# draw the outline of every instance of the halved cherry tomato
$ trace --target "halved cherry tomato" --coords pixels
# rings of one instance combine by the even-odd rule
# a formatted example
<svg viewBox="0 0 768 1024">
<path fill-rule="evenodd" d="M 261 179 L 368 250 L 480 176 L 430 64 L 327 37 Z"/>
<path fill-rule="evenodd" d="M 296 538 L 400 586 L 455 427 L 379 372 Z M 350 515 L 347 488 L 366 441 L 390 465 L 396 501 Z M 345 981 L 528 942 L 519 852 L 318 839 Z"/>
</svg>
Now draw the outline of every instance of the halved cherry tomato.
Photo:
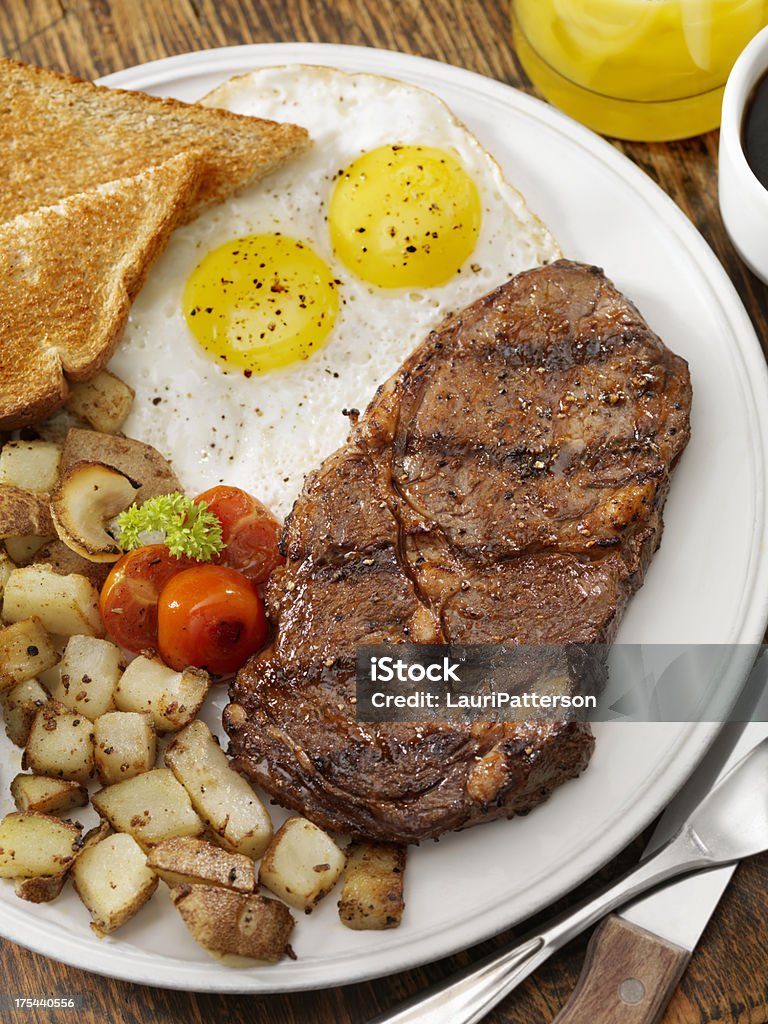
<svg viewBox="0 0 768 1024">
<path fill-rule="evenodd" d="M 254 653 L 264 645 L 269 630 L 262 601 L 255 584 L 240 573 L 228 567 L 202 564 L 179 573 L 170 578 L 161 592 L 158 603 L 158 628 L 159 650 L 164 661 L 177 671 L 191 665 L 206 669 L 216 675 L 232 674 Z"/>
<path fill-rule="evenodd" d="M 204 501 L 221 522 L 223 539 L 226 546 L 216 563 L 236 569 L 256 583 L 264 582 L 275 568 L 286 561 L 277 549 L 282 530 L 281 524 L 263 504 L 246 492 L 234 486 L 220 485 L 207 490 L 196 498 L 196 502 Z"/>
<path fill-rule="evenodd" d="M 102 588 L 99 603 L 99 610 L 107 633 L 114 642 L 132 652 L 157 648 L 158 639 L 157 622 L 157 603 L 160 592 L 171 577 L 200 563 L 188 558 L 171 556 L 163 543 L 140 547 L 124 555 L 115 563 Z"/>
</svg>

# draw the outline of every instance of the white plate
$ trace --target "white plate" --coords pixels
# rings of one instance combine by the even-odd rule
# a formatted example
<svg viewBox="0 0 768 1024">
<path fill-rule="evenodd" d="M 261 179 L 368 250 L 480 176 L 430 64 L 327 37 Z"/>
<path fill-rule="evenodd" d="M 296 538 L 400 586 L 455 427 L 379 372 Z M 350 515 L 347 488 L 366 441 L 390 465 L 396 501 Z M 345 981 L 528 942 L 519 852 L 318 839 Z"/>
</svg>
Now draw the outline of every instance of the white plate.
<svg viewBox="0 0 768 1024">
<path fill-rule="evenodd" d="M 497 82 L 446 65 L 396 53 L 328 45 L 278 44 L 237 47 L 180 56 L 123 71 L 104 80 L 107 84 L 195 100 L 229 75 L 265 65 L 304 62 L 375 72 L 412 81 L 439 93 L 501 162 L 508 176 L 553 231 L 567 256 L 599 264 L 635 302 L 670 346 L 690 361 L 694 385 L 693 438 L 675 476 L 667 508 L 665 540 L 623 622 L 619 639 L 626 642 L 754 644 L 760 641 L 768 613 L 768 563 L 764 546 L 768 391 L 765 361 L 750 323 L 726 275 L 701 237 L 667 196 L 611 146 L 546 105 Z M 33 907 L 16 899 L 8 882 L 0 886 L 0 929 L 6 937 L 54 958 L 126 980 L 191 990 L 268 992 L 339 985 L 383 975 L 449 954 L 499 931 L 562 896 L 609 859 L 653 818 L 695 767 L 718 729 L 714 724 L 609 724 L 598 727 L 597 751 L 590 769 L 526 818 L 486 825 L 410 851 L 406 915 L 398 931 L 353 933 L 339 925 L 333 895 L 310 917 L 299 921 L 294 942 L 299 961 L 242 970 L 223 968 L 198 949 L 160 891 L 139 916 L 113 936 L 99 941 L 89 931 L 86 912 L 71 891 L 52 905 Z M 734 649 L 723 676 L 723 686 L 735 694 L 746 675 L 750 650 Z M 6 772 L 18 771 L 18 755 L 6 745 L 1 752 Z"/>
</svg>

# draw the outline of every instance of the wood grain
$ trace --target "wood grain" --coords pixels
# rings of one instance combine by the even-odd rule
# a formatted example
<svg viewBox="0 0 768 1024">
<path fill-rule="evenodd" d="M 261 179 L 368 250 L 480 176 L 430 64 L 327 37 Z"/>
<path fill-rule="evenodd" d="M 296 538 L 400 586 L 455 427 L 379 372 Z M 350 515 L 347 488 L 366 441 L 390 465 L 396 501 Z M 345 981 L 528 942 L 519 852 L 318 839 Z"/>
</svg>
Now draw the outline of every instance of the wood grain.
<svg viewBox="0 0 768 1024">
<path fill-rule="evenodd" d="M 554 1024 L 657 1024 L 667 1005 L 689 960 L 688 951 L 672 944 L 615 915 L 609 915 L 595 929 L 590 940 L 581 974 L 570 998 L 555 1020 Z"/>
<path fill-rule="evenodd" d="M 469 68 L 531 92 L 511 45 L 506 0 L 352 0 L 110 0 L 4 0 L 0 5 L 0 54 L 92 77 L 169 55 L 207 47 L 273 41 L 320 41 L 398 49 Z M 231 1024 L 359 1024 L 510 938 L 509 934 L 441 962 L 378 981 L 315 993 L 268 997 L 199 995 L 131 985 L 101 978 L 29 952 L 9 942 L 0 942 L 0 991 L 26 996 L 83 993 L 85 1011 L 3 1011 L 2 1022 L 37 1024 L 103 1024 L 170 1024 L 181 1021 L 199 1024 L 225 1020 Z M 768 858 L 761 856 L 742 866 L 709 925 L 663 1020 L 663 1024 L 766 1024 L 768 1017 Z M 741 265 L 725 233 L 717 206 L 717 133 L 669 144 L 616 144 L 666 190 L 707 239 L 732 278 L 768 352 L 768 290 Z M 580 973 L 587 937 L 573 943 L 490 1015 L 488 1024 L 548 1024 L 563 1007 Z M 577 896 L 632 865 L 643 846 L 640 840 L 569 899 Z"/>
</svg>

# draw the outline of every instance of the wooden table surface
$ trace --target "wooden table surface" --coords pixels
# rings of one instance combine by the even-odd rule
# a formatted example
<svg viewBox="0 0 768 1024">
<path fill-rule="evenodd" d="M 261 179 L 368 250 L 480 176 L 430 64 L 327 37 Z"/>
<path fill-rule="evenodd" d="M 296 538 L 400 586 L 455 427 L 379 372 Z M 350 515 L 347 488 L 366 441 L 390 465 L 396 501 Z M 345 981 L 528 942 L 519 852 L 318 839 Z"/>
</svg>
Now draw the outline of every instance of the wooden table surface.
<svg viewBox="0 0 768 1024">
<path fill-rule="evenodd" d="M 366 45 L 405 51 L 462 66 L 532 92 L 510 45 L 507 0 L 339 0 L 326 4 L 313 0 L 4 0 L 0 5 L 0 53 L 92 78 L 142 62 L 190 50 L 234 44 L 300 40 Z M 2 1020 L 53 1024 L 111 1022 L 116 1024 L 225 1021 L 235 1024 L 360 1024 L 512 935 L 508 934 L 468 952 L 385 980 L 308 994 L 263 997 L 200 995 L 143 987 L 104 979 L 39 956 L 9 942 L 0 942 L 1 992 L 24 996 L 83 994 L 84 1011 L 3 1011 Z M 712 1021 L 763 1024 L 768 1017 L 768 856 L 743 864 L 713 918 L 663 1020 L 665 1024 L 701 1024 Z M 671 144 L 618 144 L 620 148 L 670 194 L 707 239 L 732 278 L 766 348 L 768 317 L 768 290 L 742 266 L 725 234 L 717 206 L 717 132 Z M 583 958 L 586 938 L 571 945 L 488 1017 L 489 1023 L 542 1024 L 551 1021 L 571 991 Z M 602 873 L 607 877 L 634 863 L 642 844 L 635 844 Z"/>
</svg>

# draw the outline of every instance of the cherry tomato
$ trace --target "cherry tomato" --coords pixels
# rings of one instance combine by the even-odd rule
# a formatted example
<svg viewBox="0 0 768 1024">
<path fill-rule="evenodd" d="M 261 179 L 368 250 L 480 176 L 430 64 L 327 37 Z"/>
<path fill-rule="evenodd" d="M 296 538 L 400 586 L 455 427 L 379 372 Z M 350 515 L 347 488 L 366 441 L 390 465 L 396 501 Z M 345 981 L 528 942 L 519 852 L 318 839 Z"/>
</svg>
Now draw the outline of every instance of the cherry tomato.
<svg viewBox="0 0 768 1024">
<path fill-rule="evenodd" d="M 197 564 L 193 559 L 170 556 L 166 545 L 156 544 L 140 547 L 122 556 L 113 566 L 101 590 L 99 609 L 107 634 L 115 643 L 135 653 L 152 648 L 157 649 L 158 640 L 157 623 L 157 603 L 160 592 L 171 577 Z"/>
<path fill-rule="evenodd" d="M 245 491 L 233 486 L 219 485 L 208 490 L 196 497 L 195 502 L 203 501 L 221 522 L 223 539 L 226 546 L 216 563 L 237 569 L 257 584 L 264 582 L 275 568 L 286 561 L 277 549 L 283 526 L 264 505 Z"/>
<path fill-rule="evenodd" d="M 255 584 L 236 570 L 222 566 L 201 564 L 170 577 L 161 593 L 158 603 L 158 629 L 159 651 L 164 661 L 177 671 L 191 665 L 206 669 L 216 675 L 232 674 L 254 653 L 263 646 L 267 637 L 268 627 L 262 601 Z"/>
</svg>

